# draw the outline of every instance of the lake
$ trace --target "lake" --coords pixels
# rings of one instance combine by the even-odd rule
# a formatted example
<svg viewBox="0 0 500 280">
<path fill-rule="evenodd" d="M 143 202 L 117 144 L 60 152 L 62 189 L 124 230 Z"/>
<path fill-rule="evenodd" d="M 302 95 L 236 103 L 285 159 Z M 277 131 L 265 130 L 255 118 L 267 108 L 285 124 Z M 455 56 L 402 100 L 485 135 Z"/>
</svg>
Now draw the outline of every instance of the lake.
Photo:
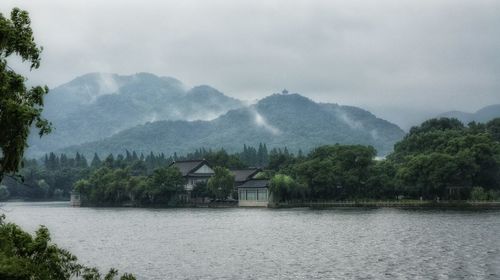
<svg viewBox="0 0 500 280">
<path fill-rule="evenodd" d="M 48 226 L 55 242 L 78 256 L 83 263 L 105 269 L 114 267 L 123 272 L 132 272 L 140 279 L 500 279 L 500 211 L 414 210 L 382 209 L 345 209 L 323 210 L 295 209 L 147 209 L 125 208 L 70 208 L 67 203 L 30 203 L 13 202 L 2 204 L 1 212 L 6 213 L 8 221 L 12 221 L 32 232 L 41 224 Z"/>
</svg>

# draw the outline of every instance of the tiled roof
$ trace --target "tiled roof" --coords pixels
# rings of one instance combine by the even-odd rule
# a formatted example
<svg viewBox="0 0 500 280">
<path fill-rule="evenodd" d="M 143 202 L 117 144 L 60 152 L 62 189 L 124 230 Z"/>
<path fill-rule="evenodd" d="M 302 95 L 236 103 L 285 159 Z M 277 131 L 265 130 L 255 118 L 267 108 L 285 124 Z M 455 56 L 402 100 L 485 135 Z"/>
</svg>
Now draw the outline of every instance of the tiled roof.
<svg viewBox="0 0 500 280">
<path fill-rule="evenodd" d="M 185 176 L 196 169 L 200 166 L 204 164 L 208 164 L 206 160 L 185 160 L 183 161 L 175 161 L 169 166 L 174 166 L 178 168 L 182 174 L 184 176 Z"/>
<path fill-rule="evenodd" d="M 253 179 L 248 181 L 237 187 L 240 188 L 264 188 L 268 187 L 269 183 L 269 180 L 265 179 Z"/>
<path fill-rule="evenodd" d="M 258 168 L 248 168 L 250 169 L 231 170 L 232 173 L 235 177 L 235 181 L 238 182 L 242 182 L 251 179 L 252 176 L 258 173 L 258 172 L 262 170 Z"/>
</svg>

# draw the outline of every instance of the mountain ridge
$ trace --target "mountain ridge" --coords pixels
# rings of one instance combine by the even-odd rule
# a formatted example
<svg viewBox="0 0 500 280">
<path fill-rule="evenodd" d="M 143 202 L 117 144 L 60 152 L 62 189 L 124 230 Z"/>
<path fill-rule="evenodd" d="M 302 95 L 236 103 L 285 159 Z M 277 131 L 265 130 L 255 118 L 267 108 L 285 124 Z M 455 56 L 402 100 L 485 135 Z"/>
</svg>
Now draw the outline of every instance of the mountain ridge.
<svg viewBox="0 0 500 280">
<path fill-rule="evenodd" d="M 28 155 L 35 155 L 73 145 L 102 139 L 123 130 L 149 121 L 164 120 L 184 120 L 213 119 L 231 109 L 242 107 L 244 102 L 225 95 L 216 89 L 207 85 L 199 86 L 189 89 L 178 80 L 171 77 L 160 77 L 150 73 L 143 72 L 130 75 L 123 75 L 93 72 L 77 77 L 69 82 L 55 88 L 47 95 L 43 116 L 50 120 L 55 128 L 52 133 L 40 139 L 34 136 L 30 137 Z"/>
<path fill-rule="evenodd" d="M 291 150 L 308 150 L 320 145 L 329 144 L 354 144 L 373 145 L 382 156 L 391 150 L 394 143 L 402 138 L 405 133 L 398 126 L 380 118 L 365 110 L 356 107 L 327 103 L 317 103 L 310 99 L 298 94 L 274 94 L 260 100 L 256 104 L 231 110 L 215 119 L 208 121 L 193 121 L 175 120 L 151 122 L 125 130 L 103 140 L 70 147 L 60 150 L 64 152 L 78 152 L 86 154 L 97 152 L 103 155 L 110 153 L 121 153 L 126 149 L 144 153 L 155 152 L 162 152 L 168 155 L 175 153 L 186 153 L 202 147 L 209 148 L 223 148 L 229 151 L 239 151 L 244 144 L 256 146 L 260 143 L 266 143 L 269 148 L 286 146 Z"/>
<path fill-rule="evenodd" d="M 442 117 L 455 118 L 466 124 L 473 121 L 478 122 L 484 123 L 489 121 L 495 118 L 500 117 L 500 104 L 493 104 L 484 107 L 472 113 L 460 111 L 456 110 L 443 113 L 437 117 Z"/>
</svg>

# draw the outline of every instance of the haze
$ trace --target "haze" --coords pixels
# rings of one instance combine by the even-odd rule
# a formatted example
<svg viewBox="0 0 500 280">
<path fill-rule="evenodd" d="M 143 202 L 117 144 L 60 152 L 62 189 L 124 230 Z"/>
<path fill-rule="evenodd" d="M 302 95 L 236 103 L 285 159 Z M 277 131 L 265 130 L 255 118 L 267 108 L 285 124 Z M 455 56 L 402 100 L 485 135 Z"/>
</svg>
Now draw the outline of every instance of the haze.
<svg viewBox="0 0 500 280">
<path fill-rule="evenodd" d="M 319 101 L 360 106 L 405 128 L 418 121 L 444 111 L 455 110 L 474 111 L 486 105 L 500 103 L 500 1 L 477 0 L 347 1 L 119 1 L 74 0 L 70 1 L 21 1 L 1 0 L 0 11 L 6 15 L 16 6 L 29 11 L 37 42 L 44 47 L 42 68 L 29 74 L 27 68 L 14 61 L 14 68 L 27 74 L 32 84 L 46 84 L 53 87 L 89 72 L 109 72 L 123 74 L 150 72 L 159 75 L 176 77 L 188 85 L 210 84 L 230 96 L 248 100 L 260 98 L 285 88 Z"/>
</svg>

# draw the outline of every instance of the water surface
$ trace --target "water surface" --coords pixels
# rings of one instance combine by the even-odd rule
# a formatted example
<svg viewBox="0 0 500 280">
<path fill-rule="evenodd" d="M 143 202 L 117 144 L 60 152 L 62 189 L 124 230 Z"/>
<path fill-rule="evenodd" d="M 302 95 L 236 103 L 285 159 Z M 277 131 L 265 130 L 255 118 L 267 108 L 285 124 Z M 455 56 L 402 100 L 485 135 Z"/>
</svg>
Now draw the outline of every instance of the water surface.
<svg viewBox="0 0 500 280">
<path fill-rule="evenodd" d="M 1 210 L 10 220 L 33 232 L 41 223 L 49 228 L 56 243 L 76 254 L 83 263 L 105 269 L 116 267 L 122 272 L 132 272 L 140 279 L 500 279 L 500 211 L 461 211 L 374 209 L 323 210 L 293 209 L 280 210 L 260 209 L 163 209 L 71 208 L 65 203 L 4 203 Z"/>
</svg>

